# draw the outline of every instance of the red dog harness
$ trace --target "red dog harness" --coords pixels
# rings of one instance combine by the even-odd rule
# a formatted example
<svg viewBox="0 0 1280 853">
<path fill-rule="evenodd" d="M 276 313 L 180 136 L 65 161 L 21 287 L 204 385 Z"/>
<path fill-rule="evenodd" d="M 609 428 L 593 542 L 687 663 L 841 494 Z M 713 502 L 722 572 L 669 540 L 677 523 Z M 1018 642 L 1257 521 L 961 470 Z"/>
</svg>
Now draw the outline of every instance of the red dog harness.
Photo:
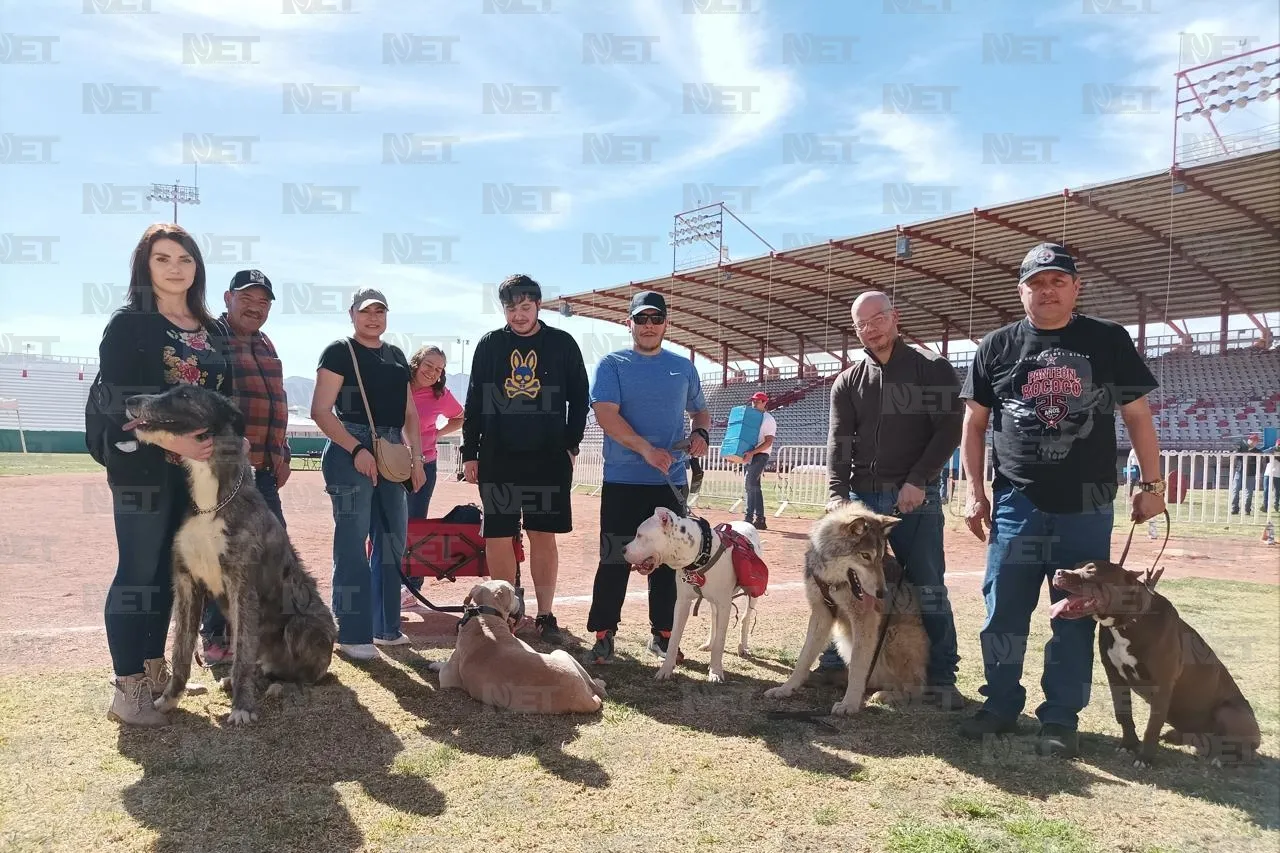
<svg viewBox="0 0 1280 853">
<path fill-rule="evenodd" d="M 768 568 L 746 537 L 734 529 L 727 523 L 720 524 L 712 531 L 710 524 L 701 518 L 695 518 L 703 532 L 699 558 L 681 570 L 684 581 L 700 589 L 706 582 L 705 570 L 708 565 L 712 565 L 721 557 L 725 550 L 732 549 L 732 559 L 736 583 L 749 597 L 756 598 L 765 594 L 768 581 Z M 712 554 L 711 550 L 712 540 L 719 537 L 719 548 Z"/>
</svg>

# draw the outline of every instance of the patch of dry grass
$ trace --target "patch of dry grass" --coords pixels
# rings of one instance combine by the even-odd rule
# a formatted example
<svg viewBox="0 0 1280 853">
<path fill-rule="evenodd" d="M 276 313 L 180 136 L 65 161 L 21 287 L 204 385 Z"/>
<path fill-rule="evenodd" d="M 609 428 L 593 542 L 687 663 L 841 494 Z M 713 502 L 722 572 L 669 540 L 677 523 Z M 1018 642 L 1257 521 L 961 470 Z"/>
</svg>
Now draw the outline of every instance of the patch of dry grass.
<svg viewBox="0 0 1280 853">
<path fill-rule="evenodd" d="M 830 710 L 839 688 L 813 685 L 788 702 L 769 702 L 761 693 L 785 678 L 802 638 L 804 618 L 763 604 L 755 636 L 758 659 L 727 658 L 728 683 L 706 684 L 706 654 L 694 650 L 672 683 L 653 682 L 656 663 L 638 629 L 624 630 L 618 646 L 623 660 L 602 672 L 611 693 L 604 712 L 596 717 L 518 717 L 487 709 L 458 692 L 440 691 L 424 663 L 448 654 L 437 648 L 398 649 L 388 661 L 357 666 L 337 661 L 332 680 L 307 693 L 267 701 L 259 723 L 243 730 L 225 726 L 229 703 L 221 693 L 185 698 L 172 726 L 160 731 L 123 731 L 103 717 L 109 696 L 101 671 L 58 672 L 0 679 L 0 850 L 436 851 L 549 850 L 579 852 L 736 849 L 1002 853 L 1275 850 L 1280 841 L 1277 760 L 1276 590 L 1247 584 L 1182 580 L 1165 591 L 1226 661 L 1258 711 L 1264 732 L 1264 760 L 1257 767 L 1215 770 L 1181 749 L 1164 748 L 1156 768 L 1139 772 L 1113 754 L 1119 736 L 1099 665 L 1093 701 L 1083 717 L 1082 759 L 1067 763 L 1034 755 L 1034 723 L 1024 719 L 1024 735 L 983 745 L 959 740 L 953 730 L 960 717 L 920 708 L 869 707 L 858 719 L 782 720 L 767 718 L 769 709 Z M 962 645 L 962 689 L 974 697 L 981 673 L 977 645 L 981 602 L 955 602 Z M 1042 607 L 1025 680 L 1031 710 L 1039 701 L 1039 651 L 1048 635 Z"/>
</svg>

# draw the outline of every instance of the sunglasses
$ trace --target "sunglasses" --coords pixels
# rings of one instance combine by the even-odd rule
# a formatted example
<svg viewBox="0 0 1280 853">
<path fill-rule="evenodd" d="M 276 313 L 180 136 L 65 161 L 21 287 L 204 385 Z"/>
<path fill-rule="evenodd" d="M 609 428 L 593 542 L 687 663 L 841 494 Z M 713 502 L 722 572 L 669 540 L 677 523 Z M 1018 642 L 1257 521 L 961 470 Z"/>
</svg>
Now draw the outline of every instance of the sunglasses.
<svg viewBox="0 0 1280 853">
<path fill-rule="evenodd" d="M 644 325 L 649 324 L 660 325 L 664 323 L 666 319 L 665 314 L 654 314 L 642 313 L 632 317 L 632 321 L 637 325 Z"/>
</svg>

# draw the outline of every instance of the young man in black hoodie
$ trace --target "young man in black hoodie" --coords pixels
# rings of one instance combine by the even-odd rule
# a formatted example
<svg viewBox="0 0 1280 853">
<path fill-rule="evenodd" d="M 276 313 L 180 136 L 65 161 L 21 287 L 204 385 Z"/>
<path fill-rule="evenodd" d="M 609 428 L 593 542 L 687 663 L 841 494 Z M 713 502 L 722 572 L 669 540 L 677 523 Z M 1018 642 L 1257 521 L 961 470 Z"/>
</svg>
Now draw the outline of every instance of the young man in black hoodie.
<svg viewBox="0 0 1280 853">
<path fill-rule="evenodd" d="M 478 483 L 484 516 L 481 532 L 486 541 L 486 558 L 491 576 L 514 583 L 516 564 L 513 543 L 522 523 L 529 535 L 530 565 L 538 607 L 537 626 L 543 640 L 556 645 L 564 640 L 552 611 L 559 564 L 555 535 L 572 531 L 571 496 L 573 465 L 585 430 L 589 400 L 589 382 L 579 346 L 567 332 L 547 326 L 537 318 L 543 296 L 538 282 L 519 274 L 504 279 L 498 291 L 508 325 L 482 336 L 474 353 L 464 411 L 462 454 L 466 482 Z"/>
</svg>

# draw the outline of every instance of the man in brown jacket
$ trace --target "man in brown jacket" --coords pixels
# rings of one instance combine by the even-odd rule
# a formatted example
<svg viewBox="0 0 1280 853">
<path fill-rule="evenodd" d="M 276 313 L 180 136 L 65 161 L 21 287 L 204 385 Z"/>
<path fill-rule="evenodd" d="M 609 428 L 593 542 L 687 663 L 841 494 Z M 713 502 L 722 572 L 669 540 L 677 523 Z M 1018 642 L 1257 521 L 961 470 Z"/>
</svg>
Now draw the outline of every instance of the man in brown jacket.
<svg viewBox="0 0 1280 853">
<path fill-rule="evenodd" d="M 828 446 L 829 510 L 848 500 L 857 500 L 878 513 L 901 516 L 903 520 L 889 534 L 890 545 L 908 580 L 917 588 L 921 602 L 923 622 L 930 644 L 925 701 L 948 710 L 961 710 L 965 702 L 954 686 L 958 659 L 956 633 L 944 579 L 943 526 L 940 491 L 940 472 L 960 443 L 963 416 L 958 397 L 960 382 L 954 367 L 942 356 L 913 349 L 899 336 L 898 315 L 888 295 L 874 290 L 858 296 L 852 307 L 854 328 L 866 350 L 866 357 L 843 371 L 832 384 Z M 821 662 L 825 670 L 842 666 L 830 648 Z"/>
</svg>

